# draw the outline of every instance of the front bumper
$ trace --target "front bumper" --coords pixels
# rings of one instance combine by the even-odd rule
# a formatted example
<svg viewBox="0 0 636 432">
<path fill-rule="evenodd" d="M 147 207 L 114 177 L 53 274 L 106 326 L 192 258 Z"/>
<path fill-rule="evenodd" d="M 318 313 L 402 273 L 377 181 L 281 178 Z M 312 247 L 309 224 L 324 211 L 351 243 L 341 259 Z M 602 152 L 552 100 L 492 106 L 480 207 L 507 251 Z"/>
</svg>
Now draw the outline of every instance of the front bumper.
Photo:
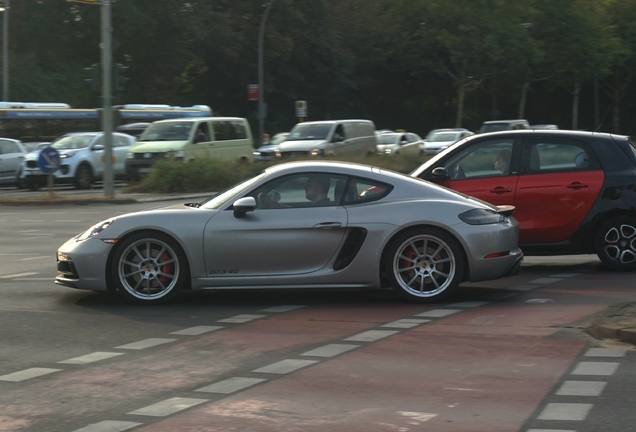
<svg viewBox="0 0 636 432">
<path fill-rule="evenodd" d="M 113 246 L 104 242 L 97 238 L 91 238 L 81 241 L 77 241 L 73 238 L 62 245 L 57 252 L 57 267 L 58 273 L 55 279 L 55 284 L 78 289 L 104 292 L 108 290 L 106 274 L 108 257 L 111 251 Z"/>
</svg>

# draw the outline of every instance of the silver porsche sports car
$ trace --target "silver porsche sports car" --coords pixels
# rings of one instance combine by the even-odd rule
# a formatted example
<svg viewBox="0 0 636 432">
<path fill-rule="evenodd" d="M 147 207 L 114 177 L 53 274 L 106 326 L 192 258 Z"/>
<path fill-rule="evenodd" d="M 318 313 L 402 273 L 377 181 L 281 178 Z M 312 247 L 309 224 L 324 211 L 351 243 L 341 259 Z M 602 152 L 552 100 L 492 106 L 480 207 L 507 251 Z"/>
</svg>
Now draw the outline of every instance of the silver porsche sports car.
<svg viewBox="0 0 636 432">
<path fill-rule="evenodd" d="M 188 203 L 118 216 L 102 221 L 63 244 L 57 252 L 58 284 L 79 289 L 98 291 L 116 291 L 130 301 L 146 304 L 166 302 L 183 290 L 261 288 L 380 288 L 386 281 L 403 298 L 417 302 L 436 301 L 450 297 L 462 281 L 485 281 L 518 274 L 523 258 L 518 242 L 518 223 L 511 215 L 515 207 L 497 207 L 425 181 L 375 167 L 340 162 L 313 161 L 278 164 L 200 203 Z"/>
</svg>

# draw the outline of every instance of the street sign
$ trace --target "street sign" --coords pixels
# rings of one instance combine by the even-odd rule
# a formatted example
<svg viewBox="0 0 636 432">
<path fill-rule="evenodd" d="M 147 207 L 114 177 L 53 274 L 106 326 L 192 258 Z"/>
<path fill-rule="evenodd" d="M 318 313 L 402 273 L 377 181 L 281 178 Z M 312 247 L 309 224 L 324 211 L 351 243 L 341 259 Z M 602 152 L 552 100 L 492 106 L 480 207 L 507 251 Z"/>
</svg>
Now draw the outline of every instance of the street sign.
<svg viewBox="0 0 636 432">
<path fill-rule="evenodd" d="M 251 84 L 253 85 L 248 85 L 248 100 L 251 101 L 258 101 L 259 99 L 259 86 L 255 84 Z"/>
<path fill-rule="evenodd" d="M 296 116 L 297 117 L 306 117 L 307 115 L 307 102 L 303 100 L 299 100 L 295 102 Z"/>
<path fill-rule="evenodd" d="M 39 155 L 38 162 L 39 167 L 43 173 L 47 174 L 51 174 L 56 171 L 59 167 L 60 163 L 60 156 L 58 152 L 55 148 L 47 147 L 42 149 Z"/>
</svg>

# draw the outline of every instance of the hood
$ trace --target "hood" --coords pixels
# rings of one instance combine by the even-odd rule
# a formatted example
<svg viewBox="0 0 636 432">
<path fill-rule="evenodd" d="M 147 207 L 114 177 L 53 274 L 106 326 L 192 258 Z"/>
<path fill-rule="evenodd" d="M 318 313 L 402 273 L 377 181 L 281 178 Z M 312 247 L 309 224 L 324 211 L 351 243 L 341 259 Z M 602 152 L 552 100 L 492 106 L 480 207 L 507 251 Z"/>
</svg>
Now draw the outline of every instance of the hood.
<svg viewBox="0 0 636 432">
<path fill-rule="evenodd" d="M 129 148 L 128 152 L 137 153 L 151 152 L 158 153 L 156 152 L 176 151 L 183 150 L 183 148 L 188 141 L 186 140 L 180 140 L 178 141 L 139 141 Z"/>
<path fill-rule="evenodd" d="M 286 151 L 310 151 L 316 148 L 324 148 L 327 142 L 326 140 L 287 140 L 278 145 L 278 147 L 281 152 Z"/>
</svg>

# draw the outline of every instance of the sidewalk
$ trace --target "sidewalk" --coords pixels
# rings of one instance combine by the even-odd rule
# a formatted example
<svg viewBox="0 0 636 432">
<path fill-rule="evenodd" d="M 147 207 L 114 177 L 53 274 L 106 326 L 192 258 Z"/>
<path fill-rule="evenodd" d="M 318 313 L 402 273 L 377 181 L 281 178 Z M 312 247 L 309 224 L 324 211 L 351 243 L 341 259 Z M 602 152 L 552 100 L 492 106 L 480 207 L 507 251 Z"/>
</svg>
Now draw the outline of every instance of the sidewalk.
<svg viewBox="0 0 636 432">
<path fill-rule="evenodd" d="M 629 302 L 610 307 L 595 316 L 588 326 L 588 331 L 597 338 L 614 339 L 626 343 L 636 345 L 636 302 Z"/>
</svg>

